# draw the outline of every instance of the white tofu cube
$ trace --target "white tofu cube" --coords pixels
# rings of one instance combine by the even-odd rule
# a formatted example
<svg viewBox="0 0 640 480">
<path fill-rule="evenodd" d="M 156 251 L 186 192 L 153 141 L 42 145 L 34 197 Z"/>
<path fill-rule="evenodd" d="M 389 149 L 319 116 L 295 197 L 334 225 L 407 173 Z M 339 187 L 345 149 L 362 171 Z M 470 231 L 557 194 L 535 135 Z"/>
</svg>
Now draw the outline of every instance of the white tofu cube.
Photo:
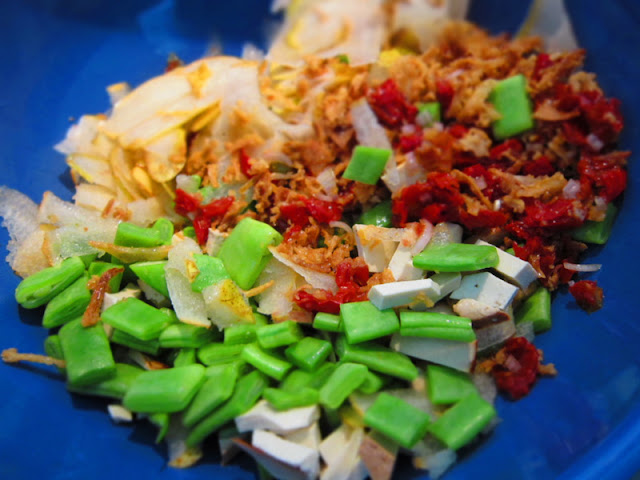
<svg viewBox="0 0 640 480">
<path fill-rule="evenodd" d="M 299 429 L 282 435 L 284 439 L 303 446 L 317 450 L 322 440 L 321 432 L 317 421 L 307 427 Z"/>
<path fill-rule="evenodd" d="M 455 290 L 460 286 L 462 277 L 460 273 L 456 272 L 442 272 L 433 275 L 429 278 L 436 284 L 437 284 L 440 290 L 440 296 L 439 300 L 445 297 Z"/>
<path fill-rule="evenodd" d="M 469 372 L 476 356 L 477 342 L 462 342 L 442 339 L 422 337 L 410 337 L 393 334 L 390 345 L 393 350 L 406 354 L 411 357 L 417 358 L 453 368 L 465 372 Z"/>
<path fill-rule="evenodd" d="M 398 282 L 394 282 L 376 285 L 370 289 L 368 296 L 369 300 L 380 310 L 406 305 L 416 302 L 423 302 L 432 305 L 441 297 L 440 289 L 438 285 L 430 279 L 422 279 L 417 280 Z"/>
<path fill-rule="evenodd" d="M 450 298 L 457 300 L 468 298 L 476 300 L 489 306 L 494 307 L 500 310 L 506 310 L 514 299 L 519 289 L 507 282 L 488 272 L 481 272 L 464 276 L 459 287 L 451 293 Z"/>
<path fill-rule="evenodd" d="M 505 277 L 511 280 L 525 290 L 535 281 L 538 279 L 538 275 L 536 271 L 529 262 L 527 262 L 496 247 L 496 249 L 499 259 L 499 263 L 494 269 Z M 492 245 L 479 239 L 476 243 L 478 245 Z"/>
<path fill-rule="evenodd" d="M 306 447 L 286 440 L 273 433 L 262 430 L 255 430 L 252 435 L 252 445 L 265 453 L 271 457 L 285 464 L 298 469 L 304 473 L 309 480 L 315 480 L 319 472 L 319 451 Z M 279 472 L 269 472 L 273 474 L 279 479 Z M 262 464 L 268 469 L 268 465 Z"/>
<path fill-rule="evenodd" d="M 358 255 L 362 257 L 368 266 L 370 272 L 382 272 L 388 265 L 402 237 L 403 229 L 378 227 L 371 225 L 355 224 L 353 228 L 358 251 Z"/>
<path fill-rule="evenodd" d="M 278 411 L 272 408 L 266 400 L 260 400 L 252 409 L 235 419 L 236 426 L 239 432 L 245 432 L 259 429 L 268 430 L 282 434 L 310 426 L 313 423 L 319 418 L 320 414 L 318 406 L 316 405 L 291 409 L 284 411 Z"/>
</svg>

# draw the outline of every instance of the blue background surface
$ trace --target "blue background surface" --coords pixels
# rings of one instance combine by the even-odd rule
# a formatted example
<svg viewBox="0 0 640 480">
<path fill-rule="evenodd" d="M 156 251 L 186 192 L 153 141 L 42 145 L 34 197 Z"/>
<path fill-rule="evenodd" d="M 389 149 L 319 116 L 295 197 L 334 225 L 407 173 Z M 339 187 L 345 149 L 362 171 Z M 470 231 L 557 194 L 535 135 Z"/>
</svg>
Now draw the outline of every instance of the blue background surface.
<svg viewBox="0 0 640 480">
<path fill-rule="evenodd" d="M 225 53 L 238 54 L 244 40 L 261 44 L 272 27 L 267 1 L 143 0 L 117 2 L 106 0 L 26 0 L 0 2 L 0 183 L 21 190 L 38 202 L 47 188 L 67 200 L 73 195 L 64 159 L 52 150 L 70 125 L 69 118 L 108 109 L 107 85 L 123 80 L 135 85 L 163 71 L 168 53 L 175 52 L 186 61 L 195 60 L 214 44 L 222 45 Z M 631 156 L 630 183 L 611 242 L 592 253 L 588 261 L 603 263 L 605 268 L 588 278 L 597 279 L 606 291 L 605 307 L 591 316 L 579 310 L 566 291 L 561 291 L 553 304 L 554 328 L 535 341 L 560 371 L 556 379 L 542 379 L 529 397 L 516 403 L 500 399 L 496 406 L 503 421 L 489 438 L 465 454 L 446 479 L 627 479 L 640 468 L 640 299 L 638 295 L 640 207 L 637 155 Z M 50 369 L 26 366 L 14 367 L 0 364 L 0 479 L 141 478 L 172 479 L 254 479 L 254 469 L 249 462 L 221 468 L 214 452 L 190 471 L 167 468 L 164 446 L 153 446 L 154 429 L 143 422 L 134 427 L 114 426 L 105 411 L 105 402 L 68 394 L 61 379 Z M 640 77 L 640 4 L 631 0 L 614 2 L 568 0 L 568 5 L 580 44 L 588 50 L 586 69 L 596 72 L 605 92 L 622 100 L 626 124 L 621 146 L 640 153 L 640 98 L 637 94 Z M 39 326 L 39 312 L 20 311 L 12 296 L 18 280 L 4 263 L 0 267 L 0 349 L 15 347 L 24 352 L 40 352 L 47 332 Z M 474 1 L 470 17 L 494 32 L 514 30 L 523 16 L 523 2 Z M 401 478 L 425 476 L 404 464 Z M 0 244 L 7 245 L 7 233 L 0 232 Z"/>
</svg>

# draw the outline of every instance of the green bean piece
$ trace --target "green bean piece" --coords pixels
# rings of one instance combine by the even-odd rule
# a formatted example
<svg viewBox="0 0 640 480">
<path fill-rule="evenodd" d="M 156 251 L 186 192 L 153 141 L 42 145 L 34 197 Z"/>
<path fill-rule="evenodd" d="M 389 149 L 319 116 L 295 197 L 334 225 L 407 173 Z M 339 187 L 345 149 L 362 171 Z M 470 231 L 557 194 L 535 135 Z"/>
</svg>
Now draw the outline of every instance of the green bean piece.
<svg viewBox="0 0 640 480">
<path fill-rule="evenodd" d="M 339 337 L 336 342 L 336 352 L 342 362 L 351 362 L 360 363 L 377 372 L 409 381 L 416 379 L 418 375 L 418 370 L 411 360 L 403 354 L 377 344 L 372 342 L 367 342 L 355 345 L 349 345 L 343 337 Z"/>
<path fill-rule="evenodd" d="M 158 444 L 165 438 L 168 432 L 170 423 L 170 418 L 169 414 L 165 413 L 155 413 L 147 415 L 148 420 L 159 429 L 155 439 L 155 443 Z"/>
<path fill-rule="evenodd" d="M 308 387 L 305 387 L 295 392 L 279 389 L 271 388 L 264 389 L 263 396 L 277 411 L 283 411 L 295 408 L 317 404 L 319 399 L 319 394 L 317 390 Z"/>
<path fill-rule="evenodd" d="M 341 320 L 339 315 L 335 315 L 327 313 L 322 312 L 318 312 L 315 316 L 313 322 L 313 328 L 324 331 L 333 332 L 339 332 L 343 331 Z"/>
<path fill-rule="evenodd" d="M 240 358 L 233 361 L 221 364 L 216 364 L 206 367 L 205 371 L 205 375 L 207 378 L 218 375 L 225 371 L 227 368 L 231 368 L 235 370 L 237 374 L 237 378 L 249 372 L 253 368 Z"/>
<path fill-rule="evenodd" d="M 458 272 L 475 271 L 497 266 L 499 259 L 495 246 L 455 243 L 450 244 L 428 247 L 412 259 L 415 267 L 431 271 L 442 272 Z"/>
<path fill-rule="evenodd" d="M 222 280 L 230 278 L 221 259 L 207 255 L 201 254 L 194 254 L 193 257 L 194 261 L 199 272 L 191 284 L 192 290 L 196 292 L 202 292 L 203 289 L 207 287 L 215 284 Z"/>
<path fill-rule="evenodd" d="M 96 253 L 92 254 L 80 255 L 79 257 L 83 262 L 85 266 L 85 268 L 89 268 L 90 264 L 96 260 L 98 255 L 96 254 L 98 253 Z"/>
<path fill-rule="evenodd" d="M 552 325 L 551 304 L 551 294 L 545 287 L 539 287 L 517 310 L 515 316 L 516 323 L 532 322 L 536 334 L 550 329 Z"/>
<path fill-rule="evenodd" d="M 159 340 L 155 339 L 144 341 L 119 329 L 114 329 L 110 338 L 111 342 L 152 355 L 157 355 L 161 347 Z"/>
<path fill-rule="evenodd" d="M 169 296 L 164 269 L 168 261 L 151 261 L 147 262 L 141 262 L 130 264 L 130 268 L 136 276 L 160 293 L 169 299 Z"/>
<path fill-rule="evenodd" d="M 201 176 L 195 174 L 193 175 L 179 175 L 177 187 L 188 193 L 195 194 L 201 186 L 202 178 Z"/>
<path fill-rule="evenodd" d="M 170 369 L 154 370 L 145 371 L 135 379 L 123 398 L 123 405 L 134 412 L 151 413 L 163 412 L 170 413 L 177 412 L 185 409 L 205 380 L 205 369 L 200 363 L 181 367 L 175 367 Z"/>
<path fill-rule="evenodd" d="M 152 225 L 151 229 L 157 233 L 163 245 L 171 245 L 172 238 L 174 233 L 174 226 L 172 222 L 167 218 L 161 217 Z"/>
<path fill-rule="evenodd" d="M 254 314 L 255 325 L 256 327 L 260 327 L 269 324 L 269 319 L 264 315 L 254 311 L 253 316 Z"/>
<path fill-rule="evenodd" d="M 292 364 L 288 362 L 278 355 L 273 352 L 267 352 L 261 349 L 258 344 L 253 343 L 244 346 L 241 356 L 245 361 L 263 373 L 279 381 L 283 379 L 288 371 L 292 368 Z"/>
<path fill-rule="evenodd" d="M 99 277 L 107 271 L 114 268 L 118 268 L 122 266 L 118 264 L 109 262 L 99 261 L 94 261 L 89 265 L 88 269 L 89 279 L 95 276 Z M 110 292 L 118 292 L 120 289 L 123 277 L 123 273 L 119 273 L 112 278 L 109 282 L 109 288 Z"/>
<path fill-rule="evenodd" d="M 319 402 L 324 406 L 330 409 L 337 409 L 345 401 L 347 397 L 361 385 L 364 380 L 367 369 L 365 365 L 353 363 L 343 362 L 335 369 L 326 382 L 319 391 Z"/>
<path fill-rule="evenodd" d="M 441 106 L 439 102 L 429 102 L 418 104 L 418 115 L 417 119 L 419 123 L 423 126 L 430 126 L 436 123 L 441 121 Z"/>
<path fill-rule="evenodd" d="M 571 235 L 574 239 L 582 242 L 602 245 L 606 243 L 610 236 L 618 209 L 612 203 L 608 203 L 604 220 L 600 221 L 595 221 L 587 220 L 584 224 L 573 231 Z"/>
<path fill-rule="evenodd" d="M 400 335 L 412 337 L 422 337 L 435 338 L 465 342 L 471 342 L 476 339 L 471 320 L 467 318 L 463 317 L 435 312 L 421 312 L 405 311 L 400 313 Z"/>
<path fill-rule="evenodd" d="M 228 364 L 214 375 L 208 376 L 205 382 L 196 394 L 191 402 L 183 414 L 182 419 L 184 425 L 188 427 L 192 427 L 224 402 L 231 397 L 238 377 L 238 370 L 233 364 Z"/>
<path fill-rule="evenodd" d="M 314 376 L 311 372 L 304 371 L 299 369 L 294 369 L 283 379 L 280 385 L 280 389 L 284 391 L 292 392 L 296 392 L 303 388 L 308 387 L 313 380 Z"/>
<path fill-rule="evenodd" d="M 88 276 L 83 274 L 69 286 L 52 299 L 45 308 L 42 324 L 46 328 L 53 328 L 64 324 L 82 315 L 89 304 L 92 294 L 87 286 Z"/>
<path fill-rule="evenodd" d="M 198 192 L 202 197 L 201 205 L 206 205 L 216 198 L 218 189 L 210 185 L 199 188 Z"/>
<path fill-rule="evenodd" d="M 60 360 L 64 360 L 64 356 L 59 336 L 57 335 L 50 335 L 45 339 L 44 344 L 44 350 L 47 355 L 53 358 Z M 63 367 L 57 367 L 60 372 L 63 373 L 67 370 Z"/>
<path fill-rule="evenodd" d="M 136 247 L 147 248 L 156 247 L 164 244 L 165 240 L 162 236 L 163 232 L 159 229 L 141 227 L 129 222 L 121 222 L 118 225 L 114 242 L 115 245 L 130 247 Z"/>
<path fill-rule="evenodd" d="M 268 246 L 277 245 L 282 241 L 282 235 L 269 225 L 250 218 L 245 218 L 235 227 L 223 243 L 219 255 L 228 273 L 241 289 L 247 290 L 252 287 L 271 256 Z"/>
<path fill-rule="evenodd" d="M 179 322 L 173 323 L 165 328 L 160 334 L 158 339 L 161 348 L 199 348 L 210 343 L 219 337 L 217 330 L 213 330 L 209 328 Z"/>
<path fill-rule="evenodd" d="M 133 336 L 143 341 L 150 340 L 157 338 L 160 334 L 171 322 L 171 318 L 162 311 L 134 297 L 130 297 L 111 306 L 102 313 L 101 317 L 104 322 Z"/>
<path fill-rule="evenodd" d="M 16 301 L 23 307 L 29 309 L 36 308 L 47 303 L 81 276 L 85 270 L 85 266 L 82 260 L 78 257 L 72 257 L 67 259 L 55 266 L 46 268 L 22 280 L 16 289 L 15 294 Z"/>
<path fill-rule="evenodd" d="M 432 403 L 436 405 L 449 404 L 455 403 L 468 395 L 477 391 L 468 373 L 453 369 L 448 367 L 435 364 L 430 364 L 427 368 L 427 389 L 429 397 Z"/>
<path fill-rule="evenodd" d="M 381 392 L 371 406 L 366 412 L 364 418 L 365 425 L 390 438 L 405 448 L 412 448 L 426 433 L 429 427 L 431 420 L 428 414 L 399 398 L 391 395 L 385 392 Z"/>
<path fill-rule="evenodd" d="M 369 301 L 345 303 L 340 306 L 340 315 L 346 338 L 349 344 L 353 344 L 375 339 L 392 334 L 399 330 L 400 326 L 398 318 L 393 309 L 380 310 Z"/>
<path fill-rule="evenodd" d="M 461 400 L 442 414 L 435 422 L 430 425 L 428 431 L 450 448 L 456 450 L 470 442 L 477 434 L 481 432 L 490 421 L 496 416 L 496 412 L 493 406 L 482 398 L 478 393 L 472 393 Z"/>
<path fill-rule="evenodd" d="M 72 392 L 87 395 L 118 399 L 122 399 L 137 376 L 144 372 L 142 368 L 128 364 L 120 363 L 115 363 L 115 375 L 111 378 L 93 384 L 79 386 L 67 384 L 67 389 Z"/>
<path fill-rule="evenodd" d="M 67 378 L 70 385 L 75 386 L 82 386 L 100 382 L 113 377 L 116 373 L 115 363 L 107 337 L 102 324 L 98 324 L 91 327 L 82 327 L 82 318 L 78 318 L 64 325 L 59 332 L 60 341 L 66 364 Z"/>
<path fill-rule="evenodd" d="M 186 237 L 196 240 L 197 238 L 196 231 L 195 233 L 195 228 L 192 226 L 187 226 L 182 230 L 182 234 Z"/>
<path fill-rule="evenodd" d="M 304 335 L 298 323 L 291 320 L 259 327 L 256 331 L 257 341 L 261 348 L 267 349 L 271 349 L 292 344 L 302 339 Z"/>
<path fill-rule="evenodd" d="M 260 372 L 255 370 L 237 381 L 235 389 L 230 399 L 194 426 L 186 440 L 187 446 L 193 447 L 201 443 L 204 439 L 224 425 L 250 409 L 258 401 L 268 384 L 268 379 Z"/>
<path fill-rule="evenodd" d="M 392 211 L 391 209 L 392 205 L 390 200 L 388 200 L 380 203 L 363 213 L 359 218 L 358 223 L 388 228 L 392 227 Z"/>
<path fill-rule="evenodd" d="M 325 361 L 332 351 L 332 346 L 330 342 L 312 337 L 306 337 L 301 340 L 288 347 L 285 351 L 286 358 L 292 363 L 303 370 L 314 371 Z"/>
<path fill-rule="evenodd" d="M 393 152 L 389 149 L 359 145 L 354 148 L 350 161 L 342 176 L 344 178 L 371 185 L 375 185 L 383 174 L 386 165 Z"/>
<path fill-rule="evenodd" d="M 501 116 L 492 123 L 493 134 L 496 139 L 500 140 L 517 135 L 531 129 L 535 126 L 534 116 L 533 118 L 531 101 L 527 91 L 527 80 L 524 75 L 518 74 L 499 81 L 490 93 L 488 99 L 493 105 L 495 109 Z"/>
<path fill-rule="evenodd" d="M 197 350 L 197 354 L 199 361 L 208 366 L 226 363 L 239 359 L 242 352 L 245 346 L 244 344 L 230 345 L 219 343 L 212 343 L 202 347 Z"/>
<path fill-rule="evenodd" d="M 174 359 L 173 364 L 174 367 L 179 367 L 194 364 L 197 362 L 196 355 L 196 348 L 181 348 Z"/>
<path fill-rule="evenodd" d="M 246 344 L 256 342 L 256 325 L 246 324 L 241 324 L 225 328 L 224 331 L 224 344 L 229 345 Z"/>
<path fill-rule="evenodd" d="M 368 370 L 365 376 L 364 380 L 357 390 L 365 394 L 372 394 L 377 392 L 390 382 L 389 378 Z"/>
</svg>

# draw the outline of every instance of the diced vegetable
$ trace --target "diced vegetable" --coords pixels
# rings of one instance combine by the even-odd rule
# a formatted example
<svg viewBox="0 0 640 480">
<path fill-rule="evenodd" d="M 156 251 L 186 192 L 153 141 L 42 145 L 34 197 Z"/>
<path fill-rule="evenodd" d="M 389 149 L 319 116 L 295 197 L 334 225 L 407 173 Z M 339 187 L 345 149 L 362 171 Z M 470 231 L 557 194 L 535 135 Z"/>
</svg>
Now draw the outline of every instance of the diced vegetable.
<svg viewBox="0 0 640 480">
<path fill-rule="evenodd" d="M 211 342 L 219 337 L 216 331 L 212 329 L 177 322 L 167 326 L 160 334 L 158 338 L 159 344 L 162 348 L 199 348 Z"/>
<path fill-rule="evenodd" d="M 179 367 L 175 367 L 171 369 L 151 370 L 141 373 L 132 383 L 125 395 L 123 401 L 124 406 L 133 411 L 148 413 L 167 412 L 165 413 L 177 412 L 185 409 L 205 380 L 205 368 L 198 364 Z"/>
<path fill-rule="evenodd" d="M 366 425 L 392 439 L 405 448 L 411 448 L 425 435 L 430 424 L 431 420 L 428 414 L 402 400 L 384 392 L 379 394 L 375 401 L 365 414 L 364 421 Z"/>
<path fill-rule="evenodd" d="M 468 374 L 448 367 L 434 364 L 430 364 L 427 368 L 427 385 L 429 398 L 431 402 L 437 405 L 455 403 L 470 394 L 477 392 L 475 385 Z"/>
<path fill-rule="evenodd" d="M 496 110 L 502 117 L 492 123 L 494 137 L 497 139 L 503 139 L 517 135 L 533 128 L 534 122 L 532 111 L 531 101 L 527 92 L 527 81 L 523 74 L 519 74 L 500 81 L 494 88 L 489 96 L 489 100 L 494 106 Z"/>
<path fill-rule="evenodd" d="M 66 288 L 83 274 L 85 266 L 82 260 L 78 257 L 72 257 L 67 259 L 55 266 L 44 269 L 22 280 L 16 289 L 15 294 L 15 298 L 18 303 L 25 308 L 32 309 L 45 304 Z"/>
<path fill-rule="evenodd" d="M 212 343 L 203 347 L 202 347 L 197 350 L 197 356 L 200 362 L 208 366 L 231 362 L 239 358 L 245 346 L 244 344 L 235 344 L 231 345 L 219 343 Z"/>
<path fill-rule="evenodd" d="M 322 312 L 318 312 L 315 316 L 313 322 L 313 327 L 316 329 L 331 332 L 338 332 L 343 331 L 340 316 Z"/>
<path fill-rule="evenodd" d="M 327 341 L 312 337 L 306 337 L 292 345 L 285 350 L 285 355 L 289 361 L 303 370 L 312 371 L 316 370 L 326 359 L 332 351 L 331 343 Z"/>
<path fill-rule="evenodd" d="M 319 394 L 317 390 L 308 387 L 304 387 L 296 391 L 288 391 L 281 389 L 269 388 L 265 389 L 263 396 L 277 411 L 284 411 L 292 409 L 317 404 L 319 399 Z"/>
<path fill-rule="evenodd" d="M 379 148 L 359 145 L 354 148 L 352 157 L 347 168 L 343 173 L 343 177 L 352 180 L 371 185 L 375 185 L 383 174 L 386 165 L 392 153 L 390 150 Z"/>
<path fill-rule="evenodd" d="M 158 339 L 154 339 L 145 341 L 141 340 L 136 337 L 118 329 L 114 329 L 110 338 L 111 342 L 131 348 L 152 355 L 157 355 L 160 349 L 160 344 Z"/>
<path fill-rule="evenodd" d="M 122 363 L 115 363 L 115 374 L 111 377 L 101 381 L 85 385 L 72 385 L 70 382 L 67 386 L 68 390 L 75 393 L 119 399 L 123 398 L 125 394 L 130 388 L 133 382 L 144 370 L 136 366 Z"/>
<path fill-rule="evenodd" d="M 264 223 L 246 217 L 236 226 L 224 242 L 219 253 L 219 258 L 223 261 L 225 268 L 232 279 L 243 289 L 251 289 L 270 257 L 268 246 L 277 245 L 282 241 L 282 236 L 272 227 Z"/>
<path fill-rule="evenodd" d="M 428 247 L 413 259 L 413 264 L 415 267 L 438 272 L 464 272 L 481 270 L 485 268 L 495 267 L 500 262 L 494 246 L 451 243 L 450 244 Z"/>
<path fill-rule="evenodd" d="M 470 442 L 496 415 L 495 408 L 476 393 L 474 393 L 465 397 L 448 410 L 428 427 L 428 431 L 450 448 L 456 450 Z"/>
<path fill-rule="evenodd" d="M 441 121 L 441 106 L 439 102 L 429 102 L 425 103 L 418 104 L 418 113 L 417 120 L 420 125 L 425 126 L 430 126 L 436 123 Z"/>
<path fill-rule="evenodd" d="M 194 254 L 193 257 L 198 273 L 191 285 L 192 290 L 196 292 L 202 292 L 203 289 L 207 287 L 215 284 L 220 281 L 230 278 L 221 259 L 216 257 L 212 257 L 208 255 L 198 254 Z"/>
<path fill-rule="evenodd" d="M 281 356 L 273 352 L 267 352 L 261 349 L 256 343 L 245 345 L 240 356 L 247 362 L 263 373 L 277 380 L 282 380 L 288 371 L 292 368 L 292 364 L 283 359 Z"/>
<path fill-rule="evenodd" d="M 194 425 L 224 402 L 231 397 L 238 377 L 238 369 L 232 365 L 228 364 L 219 369 L 215 375 L 208 376 L 207 380 L 198 391 L 189 405 L 183 413 L 182 420 L 185 426 L 190 427 Z"/>
<path fill-rule="evenodd" d="M 570 235 L 575 239 L 587 243 L 602 245 L 606 243 L 611 233 L 618 208 L 612 203 L 608 203 L 604 221 L 595 221 L 587 220 L 584 224 L 573 231 Z"/>
<path fill-rule="evenodd" d="M 360 217 L 357 223 L 362 224 L 388 228 L 392 227 L 392 206 L 391 201 L 384 201 L 363 213 Z"/>
<path fill-rule="evenodd" d="M 107 337 L 101 324 L 90 327 L 82 327 L 81 317 L 64 325 L 59 332 L 60 341 L 64 358 L 66 363 L 66 372 L 69 385 L 79 387 L 104 381 L 116 375 L 115 363 Z"/>
<path fill-rule="evenodd" d="M 271 349 L 292 344 L 302 339 L 304 335 L 299 325 L 291 319 L 280 323 L 271 324 L 257 328 L 256 333 L 258 343 L 262 348 Z"/>
<path fill-rule="evenodd" d="M 344 362 L 339 365 L 319 391 L 319 400 L 322 405 L 331 409 L 337 409 L 351 393 L 359 387 L 365 379 L 365 375 L 367 371 L 367 367 L 363 365 L 354 363 Z"/>
<path fill-rule="evenodd" d="M 246 344 L 256 342 L 256 330 L 258 326 L 254 324 L 243 324 L 241 325 L 235 325 L 224 329 L 224 344 L 229 345 Z"/>
<path fill-rule="evenodd" d="M 395 313 L 392 309 L 380 310 L 369 301 L 346 303 L 340 306 L 340 312 L 341 320 L 348 343 L 352 344 L 359 343 L 388 335 L 398 331 L 399 327 L 399 322 Z"/>
<path fill-rule="evenodd" d="M 351 362 L 363 364 L 372 370 L 409 381 L 413 381 L 418 375 L 418 371 L 416 367 L 410 359 L 401 353 L 392 350 L 371 342 L 367 342 L 355 345 L 349 345 L 344 337 L 339 337 L 336 343 L 336 352 L 342 362 Z"/>
<path fill-rule="evenodd" d="M 460 287 L 451 293 L 450 298 L 458 300 L 465 299 L 472 299 L 487 305 L 504 311 L 509 307 L 519 290 L 516 286 L 502 280 L 488 272 L 482 272 L 464 276 L 462 280 Z"/>
<path fill-rule="evenodd" d="M 434 312 L 417 312 L 405 311 L 400 313 L 400 335 L 407 337 L 426 337 L 465 342 L 472 342 L 476 339 L 470 319 L 454 315 L 450 315 Z"/>
<path fill-rule="evenodd" d="M 99 277 L 107 271 L 111 269 L 123 266 L 113 262 L 97 261 L 92 261 L 88 267 L 88 272 L 89 278 L 93 278 L 95 276 Z M 123 277 L 124 271 L 112 277 L 109 283 L 109 287 L 111 293 L 119 291 Z"/>
<path fill-rule="evenodd" d="M 165 267 L 168 261 L 156 261 L 152 262 L 144 262 L 134 263 L 130 265 L 131 270 L 142 280 L 157 291 L 164 295 L 165 297 L 169 298 L 169 292 L 167 287 L 167 283 L 165 275 Z"/>
<path fill-rule="evenodd" d="M 536 334 L 545 331 L 551 328 L 552 321 L 551 310 L 551 294 L 546 288 L 540 287 L 524 302 L 516 312 L 515 318 L 517 323 L 532 322 Z"/>
<path fill-rule="evenodd" d="M 160 334 L 172 321 L 171 317 L 157 309 L 136 298 L 127 298 L 127 299 L 117 303 L 104 311 L 101 316 L 104 322 L 133 336 L 144 341 L 157 338 Z"/>
<path fill-rule="evenodd" d="M 53 328 L 64 324 L 82 315 L 88 306 L 91 299 L 91 291 L 87 288 L 88 276 L 83 274 L 69 286 L 52 299 L 46 306 L 43 316 L 42 325 L 46 328 Z"/>
</svg>

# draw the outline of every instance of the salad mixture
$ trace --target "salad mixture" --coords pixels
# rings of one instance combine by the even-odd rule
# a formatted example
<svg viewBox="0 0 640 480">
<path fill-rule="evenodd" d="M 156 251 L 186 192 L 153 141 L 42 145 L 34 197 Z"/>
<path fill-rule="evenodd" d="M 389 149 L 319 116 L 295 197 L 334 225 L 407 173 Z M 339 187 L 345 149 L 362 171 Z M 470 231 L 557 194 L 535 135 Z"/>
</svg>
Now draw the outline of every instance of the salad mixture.
<svg viewBox="0 0 640 480">
<path fill-rule="evenodd" d="M 145 419 L 158 426 L 158 441 L 167 440 L 171 466 L 190 467 L 216 439 L 224 464 L 240 450 L 252 455 L 263 471 L 282 479 L 389 479 L 399 455 L 409 455 L 414 466 L 437 478 L 455 462 L 456 452 L 486 435 L 499 423 L 494 401 L 498 392 L 516 401 L 529 393 L 540 376 L 557 374 L 533 343 L 534 335 L 551 328 L 551 295 L 565 284 L 583 309 L 594 312 L 603 304 L 602 288 L 579 275 L 601 268 L 579 262 L 587 244 L 605 244 L 626 184 L 628 152 L 616 150 L 623 123 L 618 101 L 603 94 L 594 75 L 581 70 L 584 50 L 546 52 L 540 37 L 494 37 L 463 20 L 467 2 L 307 1 L 275 2 L 286 9 L 285 23 L 266 55 L 248 46 L 242 58 L 212 56 L 187 65 L 172 57 L 166 72 L 132 90 L 126 83 L 108 87 L 113 106 L 107 115 L 83 115 L 56 148 L 66 156 L 77 189 L 72 203 L 47 192 L 39 206 L 12 189 L 0 189 L 0 211 L 11 234 L 8 262 L 23 279 L 14 296 L 24 308 L 43 308 L 43 326 L 51 330 L 42 355 L 4 350 L 4 362 L 38 361 L 58 366 L 71 392 L 109 398 L 109 413 L 117 423 Z"/>
</svg>

